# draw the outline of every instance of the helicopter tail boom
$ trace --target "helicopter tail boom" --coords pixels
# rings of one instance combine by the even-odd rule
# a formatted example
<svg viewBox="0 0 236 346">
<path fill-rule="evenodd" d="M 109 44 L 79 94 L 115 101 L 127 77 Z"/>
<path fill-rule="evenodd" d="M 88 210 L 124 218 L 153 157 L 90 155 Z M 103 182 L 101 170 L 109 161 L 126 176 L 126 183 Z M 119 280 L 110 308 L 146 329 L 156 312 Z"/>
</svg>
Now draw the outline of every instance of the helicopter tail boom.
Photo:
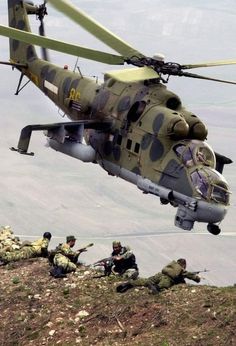
<svg viewBox="0 0 236 346">
<path fill-rule="evenodd" d="M 10 27 L 29 32 L 31 32 L 30 26 L 28 18 L 28 11 L 31 15 L 33 6 L 26 2 L 18 0 L 8 0 L 9 25 Z M 37 59 L 37 54 L 35 48 L 30 44 L 10 38 L 9 40 L 10 48 L 10 61 L 24 64 L 30 61 Z"/>
</svg>

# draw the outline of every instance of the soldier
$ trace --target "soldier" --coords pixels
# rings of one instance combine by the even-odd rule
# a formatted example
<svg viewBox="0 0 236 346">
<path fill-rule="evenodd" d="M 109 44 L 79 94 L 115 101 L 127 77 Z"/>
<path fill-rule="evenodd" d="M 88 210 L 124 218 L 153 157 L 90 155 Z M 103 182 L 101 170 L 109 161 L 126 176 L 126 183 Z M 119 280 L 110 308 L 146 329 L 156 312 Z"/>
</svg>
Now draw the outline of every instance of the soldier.
<svg viewBox="0 0 236 346">
<path fill-rule="evenodd" d="M 53 267 L 51 271 L 50 272 L 51 275 L 58 278 L 63 277 L 68 273 L 76 271 L 77 265 L 76 267 L 77 260 L 78 262 L 78 257 L 82 252 L 87 251 L 85 248 L 81 249 L 76 252 L 71 249 L 75 246 L 76 239 L 72 234 L 71 236 L 67 236 L 66 241 L 66 243 L 64 244 L 59 245 L 55 251 L 55 254 L 53 258 Z"/>
<path fill-rule="evenodd" d="M 5 251 L 7 252 L 2 251 L 0 254 L 0 260 L 3 264 L 7 264 L 7 263 L 29 258 L 38 257 L 47 257 L 48 255 L 48 247 L 50 240 L 52 236 L 50 232 L 46 232 L 43 234 L 43 238 L 41 238 L 35 241 L 23 246 L 18 250 L 12 251 Z"/>
<path fill-rule="evenodd" d="M 126 278 L 132 279 L 135 280 L 138 276 L 139 273 L 138 268 L 136 262 L 135 256 L 131 250 L 128 246 L 124 247 L 122 246 L 120 241 L 113 241 L 112 245 L 113 247 L 113 251 L 111 255 L 111 259 L 109 262 L 110 268 L 110 272 L 111 272 L 116 275 L 120 275 Z M 105 268 L 106 271 L 109 272 L 109 268 Z"/>
<path fill-rule="evenodd" d="M 19 238 L 15 236 L 10 226 L 2 226 L 0 229 L 0 251 L 3 252 L 10 251 L 19 250 L 22 244 Z"/>
<path fill-rule="evenodd" d="M 123 293 L 124 292 L 131 288 L 141 286 L 147 287 L 151 289 L 152 293 L 157 293 L 162 290 L 167 289 L 173 286 L 178 284 L 185 283 L 185 278 L 192 280 L 198 283 L 200 282 L 200 278 L 197 274 L 186 271 L 186 260 L 181 258 L 176 261 L 173 261 L 163 268 L 161 272 L 157 274 L 146 279 L 138 279 L 134 281 L 132 279 L 128 282 L 121 284 L 117 286 L 117 292 Z"/>
</svg>

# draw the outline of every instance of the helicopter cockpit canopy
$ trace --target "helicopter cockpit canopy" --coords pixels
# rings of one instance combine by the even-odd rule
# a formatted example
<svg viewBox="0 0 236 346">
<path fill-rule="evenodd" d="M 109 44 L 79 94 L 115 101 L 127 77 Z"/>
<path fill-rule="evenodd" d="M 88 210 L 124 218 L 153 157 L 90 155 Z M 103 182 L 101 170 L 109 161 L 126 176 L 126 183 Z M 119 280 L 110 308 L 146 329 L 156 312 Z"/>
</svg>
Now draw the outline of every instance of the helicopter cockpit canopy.
<svg viewBox="0 0 236 346">
<path fill-rule="evenodd" d="M 224 178 L 219 172 L 215 170 L 216 164 L 216 160 L 215 155 L 213 151 L 210 146 L 206 143 L 198 140 L 184 140 L 175 145 L 173 149 L 178 158 L 186 168 L 190 169 L 190 178 L 193 186 L 195 190 L 201 197 L 208 201 L 213 201 L 216 203 L 220 203 L 225 205 L 229 205 L 229 191 L 227 182 Z"/>
<path fill-rule="evenodd" d="M 226 205 L 230 204 L 229 203 L 229 192 L 228 185 L 226 181 L 222 175 L 218 172 L 207 167 L 202 167 L 195 170 L 190 175 L 192 183 L 197 193 L 199 193 L 204 200 L 212 201 Z"/>
<path fill-rule="evenodd" d="M 192 167 L 196 165 L 202 165 L 210 167 L 214 169 L 215 169 L 216 164 L 216 160 L 214 152 L 208 144 L 204 142 L 196 140 L 186 140 L 179 143 L 173 148 L 180 161 L 188 168 Z"/>
</svg>

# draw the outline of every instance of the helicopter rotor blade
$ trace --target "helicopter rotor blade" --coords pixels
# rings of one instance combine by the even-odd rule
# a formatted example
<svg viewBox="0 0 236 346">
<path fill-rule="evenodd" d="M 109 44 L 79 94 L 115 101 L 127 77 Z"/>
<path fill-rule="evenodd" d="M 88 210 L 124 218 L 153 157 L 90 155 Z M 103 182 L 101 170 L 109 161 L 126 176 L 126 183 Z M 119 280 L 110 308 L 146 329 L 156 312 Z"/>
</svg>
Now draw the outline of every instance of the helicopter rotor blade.
<svg viewBox="0 0 236 346">
<path fill-rule="evenodd" d="M 218 82 L 230 84 L 235 84 L 236 86 L 236 81 L 231 81 L 225 80 L 214 78 L 204 76 L 196 74 L 185 72 L 181 72 L 183 73 L 179 76 L 183 76 L 187 77 L 200 79 L 213 81 Z"/>
<path fill-rule="evenodd" d="M 140 58 L 145 56 L 120 38 L 114 34 L 97 22 L 82 11 L 74 6 L 74 5 L 66 1 L 62 0 L 48 0 L 48 2 L 52 4 L 55 8 L 67 16 L 72 20 L 78 24 L 98 39 L 114 50 L 119 53 L 123 56 L 125 60 L 129 58 L 136 57 Z"/>
<path fill-rule="evenodd" d="M 76 56 L 100 62 L 107 64 L 116 65 L 123 65 L 125 61 L 123 57 L 121 56 L 103 52 L 76 45 L 66 43 L 66 42 L 54 40 L 52 39 L 36 35 L 29 32 L 24 31 L 0 25 L 0 35 L 4 36 L 31 44 L 54 50 L 60 52 L 65 53 Z"/>
<path fill-rule="evenodd" d="M 205 67 L 213 67 L 218 66 L 231 65 L 236 64 L 236 60 L 221 60 L 219 61 L 210 62 L 195 64 L 189 64 L 181 65 L 181 69 L 183 70 L 185 69 L 189 69 Z"/>
</svg>

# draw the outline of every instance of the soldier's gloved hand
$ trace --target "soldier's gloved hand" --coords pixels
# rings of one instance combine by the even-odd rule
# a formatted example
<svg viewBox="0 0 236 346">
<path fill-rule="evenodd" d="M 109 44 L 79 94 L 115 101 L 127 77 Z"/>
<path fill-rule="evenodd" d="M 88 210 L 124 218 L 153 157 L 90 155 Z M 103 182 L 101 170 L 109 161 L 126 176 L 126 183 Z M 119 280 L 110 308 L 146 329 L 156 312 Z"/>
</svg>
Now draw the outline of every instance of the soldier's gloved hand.
<svg viewBox="0 0 236 346">
<path fill-rule="evenodd" d="M 198 276 L 196 276 L 195 280 L 198 284 L 201 280 L 202 279 Z"/>
<path fill-rule="evenodd" d="M 116 291 L 119 293 L 123 293 L 132 288 L 133 288 L 133 285 L 131 283 L 127 282 L 124 283 L 117 286 Z"/>
</svg>

